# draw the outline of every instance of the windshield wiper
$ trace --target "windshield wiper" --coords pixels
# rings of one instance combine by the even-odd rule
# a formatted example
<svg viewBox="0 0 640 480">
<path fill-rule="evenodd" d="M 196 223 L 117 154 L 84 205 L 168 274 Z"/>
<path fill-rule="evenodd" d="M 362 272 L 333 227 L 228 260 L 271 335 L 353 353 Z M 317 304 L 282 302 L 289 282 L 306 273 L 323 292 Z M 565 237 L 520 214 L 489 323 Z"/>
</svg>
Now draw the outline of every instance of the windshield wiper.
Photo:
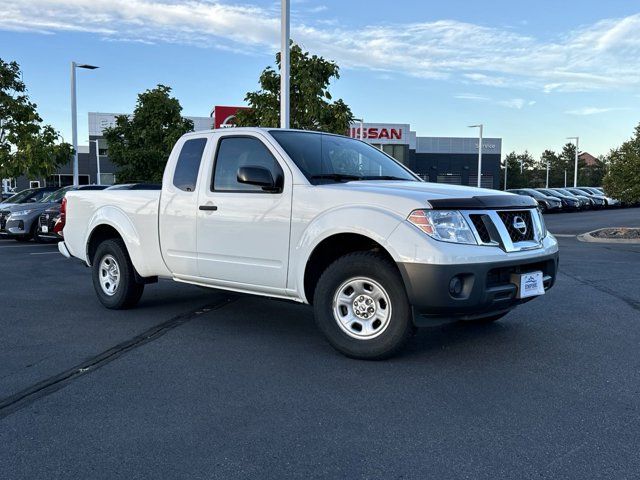
<svg viewBox="0 0 640 480">
<path fill-rule="evenodd" d="M 332 173 L 334 174 L 323 174 L 313 175 L 309 178 L 314 179 L 329 179 L 337 181 L 342 181 L 346 182 L 349 181 L 360 180 L 364 178 L 364 177 L 354 175 L 342 174 Z"/>
<path fill-rule="evenodd" d="M 367 176 L 359 177 L 363 180 L 396 180 L 409 181 L 413 181 L 413 179 L 404 178 L 400 177 L 385 175 L 380 175 L 378 176 Z"/>
</svg>

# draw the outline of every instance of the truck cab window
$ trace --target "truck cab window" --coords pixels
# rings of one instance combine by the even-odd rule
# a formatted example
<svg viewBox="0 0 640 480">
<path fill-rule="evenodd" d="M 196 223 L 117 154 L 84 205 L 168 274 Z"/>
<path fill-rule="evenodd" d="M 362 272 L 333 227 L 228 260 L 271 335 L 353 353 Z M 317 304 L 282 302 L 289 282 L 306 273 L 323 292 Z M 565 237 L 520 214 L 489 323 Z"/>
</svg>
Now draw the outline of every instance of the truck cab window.
<svg viewBox="0 0 640 480">
<path fill-rule="evenodd" d="M 176 164 L 173 181 L 173 185 L 181 190 L 189 192 L 193 192 L 196 186 L 201 159 L 207 140 L 206 138 L 199 138 L 186 141 L 183 145 Z"/>
<path fill-rule="evenodd" d="M 250 191 L 263 192 L 262 187 L 238 182 L 237 178 L 238 168 L 246 166 L 262 167 L 269 170 L 276 184 L 282 184 L 284 177 L 283 170 L 265 145 L 258 139 L 251 137 L 227 137 L 220 140 L 215 162 L 212 191 Z"/>
</svg>

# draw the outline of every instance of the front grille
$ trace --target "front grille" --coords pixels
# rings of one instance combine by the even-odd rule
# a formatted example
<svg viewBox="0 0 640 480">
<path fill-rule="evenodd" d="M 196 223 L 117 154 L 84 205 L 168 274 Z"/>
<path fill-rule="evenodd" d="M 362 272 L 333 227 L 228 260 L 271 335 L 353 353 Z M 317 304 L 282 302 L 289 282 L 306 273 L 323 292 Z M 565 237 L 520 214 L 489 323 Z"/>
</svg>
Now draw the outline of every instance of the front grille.
<svg viewBox="0 0 640 480">
<path fill-rule="evenodd" d="M 525 210 L 520 211 L 499 211 L 498 214 L 505 226 L 508 232 L 512 242 L 532 241 L 535 237 L 533 224 L 531 216 L 531 211 Z M 516 223 L 524 223 L 524 226 L 520 228 L 517 227 Z"/>
<path fill-rule="evenodd" d="M 54 226 L 55 228 L 56 221 L 59 215 L 58 213 L 51 213 L 45 212 L 40 215 L 39 220 L 40 226 L 47 226 L 49 231 L 49 232 L 53 232 Z"/>
<path fill-rule="evenodd" d="M 5 229 L 7 220 L 10 214 L 10 212 L 8 211 L 0 211 L 0 231 L 6 230 Z"/>
<path fill-rule="evenodd" d="M 487 220 L 490 221 L 487 215 L 479 214 L 471 214 L 469 216 L 480 238 L 483 243 L 491 243 L 491 237 L 488 229 L 485 223 L 485 219 L 482 217 L 487 217 Z"/>
</svg>

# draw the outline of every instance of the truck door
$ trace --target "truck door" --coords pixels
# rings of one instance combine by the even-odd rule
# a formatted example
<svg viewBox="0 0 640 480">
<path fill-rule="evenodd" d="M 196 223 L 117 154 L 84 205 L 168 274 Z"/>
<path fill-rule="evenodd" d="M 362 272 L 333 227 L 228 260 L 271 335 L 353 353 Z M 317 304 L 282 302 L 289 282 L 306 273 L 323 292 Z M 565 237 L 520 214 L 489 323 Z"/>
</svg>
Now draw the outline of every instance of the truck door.
<svg viewBox="0 0 640 480">
<path fill-rule="evenodd" d="M 164 177 L 159 212 L 159 230 L 160 246 L 163 258 L 170 271 L 175 275 L 197 275 L 196 216 L 198 205 L 197 183 L 201 166 L 201 161 L 207 145 L 207 137 L 187 137 L 178 142 L 167 164 Z"/>
<path fill-rule="evenodd" d="M 211 283 L 232 288 L 242 289 L 244 285 L 267 292 L 285 288 L 287 277 L 292 188 L 292 175 L 284 162 L 279 161 L 277 152 L 264 142 L 259 134 L 224 134 L 219 137 L 214 158 L 209 163 L 208 175 L 202 176 L 208 180 L 200 184 L 199 191 L 199 209 L 197 213 L 197 241 L 199 274 Z M 256 167 L 263 175 L 268 171 L 275 184 L 275 189 L 239 181 L 239 170 L 243 167 Z"/>
</svg>

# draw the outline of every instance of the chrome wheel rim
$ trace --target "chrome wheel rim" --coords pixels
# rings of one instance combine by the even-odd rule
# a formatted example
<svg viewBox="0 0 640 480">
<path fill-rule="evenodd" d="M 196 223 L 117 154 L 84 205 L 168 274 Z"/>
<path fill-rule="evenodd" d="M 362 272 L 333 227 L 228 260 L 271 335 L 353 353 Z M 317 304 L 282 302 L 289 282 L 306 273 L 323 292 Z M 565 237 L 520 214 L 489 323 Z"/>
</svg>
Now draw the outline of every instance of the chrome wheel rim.
<svg viewBox="0 0 640 480">
<path fill-rule="evenodd" d="M 378 282 L 366 277 L 356 277 L 346 281 L 339 286 L 334 294 L 333 305 L 334 318 L 341 330 L 351 337 L 361 340 L 367 340 L 375 338 L 382 334 L 389 325 L 391 316 L 391 304 L 388 293 Z"/>
<path fill-rule="evenodd" d="M 116 292 L 120 281 L 120 273 L 119 266 L 115 258 L 111 255 L 105 255 L 102 259 L 99 266 L 99 279 L 101 288 L 104 293 L 109 296 L 113 296 Z"/>
</svg>

